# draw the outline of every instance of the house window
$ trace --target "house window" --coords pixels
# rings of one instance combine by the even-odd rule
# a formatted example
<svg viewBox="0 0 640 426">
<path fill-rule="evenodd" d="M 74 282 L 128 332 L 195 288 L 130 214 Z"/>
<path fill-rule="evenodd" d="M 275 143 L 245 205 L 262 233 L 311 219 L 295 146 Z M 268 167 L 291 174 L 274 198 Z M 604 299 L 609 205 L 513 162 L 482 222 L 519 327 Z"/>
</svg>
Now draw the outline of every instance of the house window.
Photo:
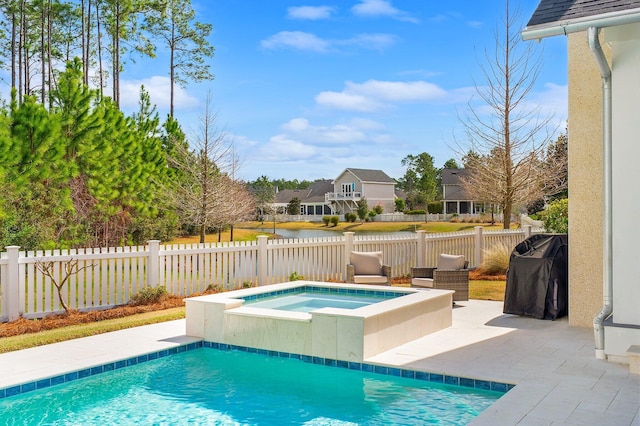
<svg viewBox="0 0 640 426">
<path fill-rule="evenodd" d="M 347 196 L 351 196 L 353 190 L 353 186 L 352 183 L 343 183 L 342 186 L 342 192 Z"/>
<path fill-rule="evenodd" d="M 460 202 L 460 209 L 459 213 L 462 214 L 466 214 L 470 213 L 470 202 Z"/>
<path fill-rule="evenodd" d="M 457 202 L 453 201 L 450 201 L 446 202 L 446 213 L 449 214 L 458 213 L 457 204 Z"/>
</svg>

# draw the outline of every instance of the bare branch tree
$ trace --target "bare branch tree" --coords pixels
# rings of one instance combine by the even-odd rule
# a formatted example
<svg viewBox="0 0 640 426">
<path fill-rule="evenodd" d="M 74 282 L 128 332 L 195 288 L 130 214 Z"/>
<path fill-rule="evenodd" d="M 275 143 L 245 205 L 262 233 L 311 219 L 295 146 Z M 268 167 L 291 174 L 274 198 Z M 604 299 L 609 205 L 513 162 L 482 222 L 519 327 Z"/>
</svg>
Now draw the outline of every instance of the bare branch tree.
<svg viewBox="0 0 640 426">
<path fill-rule="evenodd" d="M 503 32 L 495 31 L 495 49 L 492 55 L 486 53 L 487 66 L 481 65 L 486 85 L 482 86 L 475 84 L 475 89 L 481 102 L 476 104 L 473 99 L 469 102 L 467 111 L 460 117 L 465 130 L 466 143 L 457 142 L 458 153 L 467 156 L 465 167 L 471 169 L 463 183 L 466 190 L 474 199 L 500 206 L 504 217 L 504 228 L 509 229 L 514 209 L 544 197 L 550 189 L 549 181 L 558 181 L 557 175 L 562 171 L 547 167 L 542 160 L 551 139 L 549 135 L 557 129 L 550 131 L 552 116 L 542 116 L 539 106 L 535 108 L 527 101 L 541 69 L 541 59 L 533 44 L 522 45 L 518 28 L 518 11 L 512 14 L 507 0 Z"/>
<path fill-rule="evenodd" d="M 63 295 L 63 289 L 69 278 L 83 270 L 93 266 L 93 264 L 85 265 L 81 267 L 78 266 L 79 261 L 76 259 L 69 259 L 60 265 L 62 269 L 61 272 L 63 275 L 60 281 L 56 272 L 56 268 L 59 263 L 52 261 L 44 261 L 36 260 L 35 266 L 42 274 L 49 278 L 56 288 L 58 295 L 58 299 L 64 310 L 68 313 L 70 309 Z"/>
<path fill-rule="evenodd" d="M 233 178 L 237 164 L 228 136 L 225 131 L 217 128 L 217 117 L 210 109 L 210 96 L 208 96 L 203 114 L 200 119 L 200 128 L 192 150 L 185 144 L 175 144 L 168 160 L 168 165 L 179 171 L 166 189 L 168 202 L 173 205 L 182 221 L 199 227 L 200 242 L 204 243 L 207 228 L 212 227 L 220 228 L 233 222 L 232 218 L 239 212 L 242 206 L 234 201 L 234 194 L 240 194 L 239 188 Z"/>
</svg>

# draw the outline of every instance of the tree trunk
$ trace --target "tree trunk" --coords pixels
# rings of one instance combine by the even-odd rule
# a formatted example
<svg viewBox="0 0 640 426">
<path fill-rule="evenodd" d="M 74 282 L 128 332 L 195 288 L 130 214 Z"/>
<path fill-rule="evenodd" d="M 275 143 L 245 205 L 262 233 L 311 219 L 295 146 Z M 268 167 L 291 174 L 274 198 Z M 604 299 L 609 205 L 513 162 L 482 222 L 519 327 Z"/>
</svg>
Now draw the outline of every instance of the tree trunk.
<svg viewBox="0 0 640 426">
<path fill-rule="evenodd" d="M 205 243 L 206 232 L 206 226 L 205 224 L 201 224 L 200 227 L 200 243 L 203 244 Z"/>
</svg>

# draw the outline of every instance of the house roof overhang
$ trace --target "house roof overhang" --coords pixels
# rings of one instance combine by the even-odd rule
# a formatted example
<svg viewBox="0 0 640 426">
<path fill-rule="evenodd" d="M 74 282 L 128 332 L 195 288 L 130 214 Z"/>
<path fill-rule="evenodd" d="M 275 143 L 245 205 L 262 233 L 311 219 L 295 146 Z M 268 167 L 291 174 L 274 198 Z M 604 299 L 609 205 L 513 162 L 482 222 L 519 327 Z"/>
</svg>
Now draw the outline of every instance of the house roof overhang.
<svg viewBox="0 0 640 426">
<path fill-rule="evenodd" d="M 590 27 L 604 28 L 640 22 L 640 7 L 634 9 L 622 10 L 603 14 L 572 19 L 558 20 L 535 25 L 528 25 L 521 33 L 523 40 L 539 40 L 543 38 L 560 35 L 567 35 L 571 33 L 586 31 Z"/>
</svg>

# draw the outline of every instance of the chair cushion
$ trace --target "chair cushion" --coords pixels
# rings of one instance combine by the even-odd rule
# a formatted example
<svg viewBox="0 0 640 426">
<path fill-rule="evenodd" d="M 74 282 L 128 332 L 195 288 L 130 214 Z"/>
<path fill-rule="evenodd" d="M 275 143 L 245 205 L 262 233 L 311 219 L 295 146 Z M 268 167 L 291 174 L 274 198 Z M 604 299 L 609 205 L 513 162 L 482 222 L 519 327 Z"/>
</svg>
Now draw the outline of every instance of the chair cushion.
<svg viewBox="0 0 640 426">
<path fill-rule="evenodd" d="M 432 288 L 433 288 L 433 279 L 431 278 L 412 278 L 411 286 L 413 287 Z"/>
<path fill-rule="evenodd" d="M 355 275 L 354 278 L 354 283 L 361 284 L 387 284 L 387 278 L 386 276 L 376 275 Z"/>
<path fill-rule="evenodd" d="M 350 262 L 354 267 L 355 275 L 382 275 L 382 252 L 352 252 L 350 254 Z"/>
<path fill-rule="evenodd" d="M 465 260 L 463 255 L 458 255 L 440 254 L 438 260 L 437 265 L 437 269 L 444 270 L 459 270 L 464 268 Z"/>
</svg>

